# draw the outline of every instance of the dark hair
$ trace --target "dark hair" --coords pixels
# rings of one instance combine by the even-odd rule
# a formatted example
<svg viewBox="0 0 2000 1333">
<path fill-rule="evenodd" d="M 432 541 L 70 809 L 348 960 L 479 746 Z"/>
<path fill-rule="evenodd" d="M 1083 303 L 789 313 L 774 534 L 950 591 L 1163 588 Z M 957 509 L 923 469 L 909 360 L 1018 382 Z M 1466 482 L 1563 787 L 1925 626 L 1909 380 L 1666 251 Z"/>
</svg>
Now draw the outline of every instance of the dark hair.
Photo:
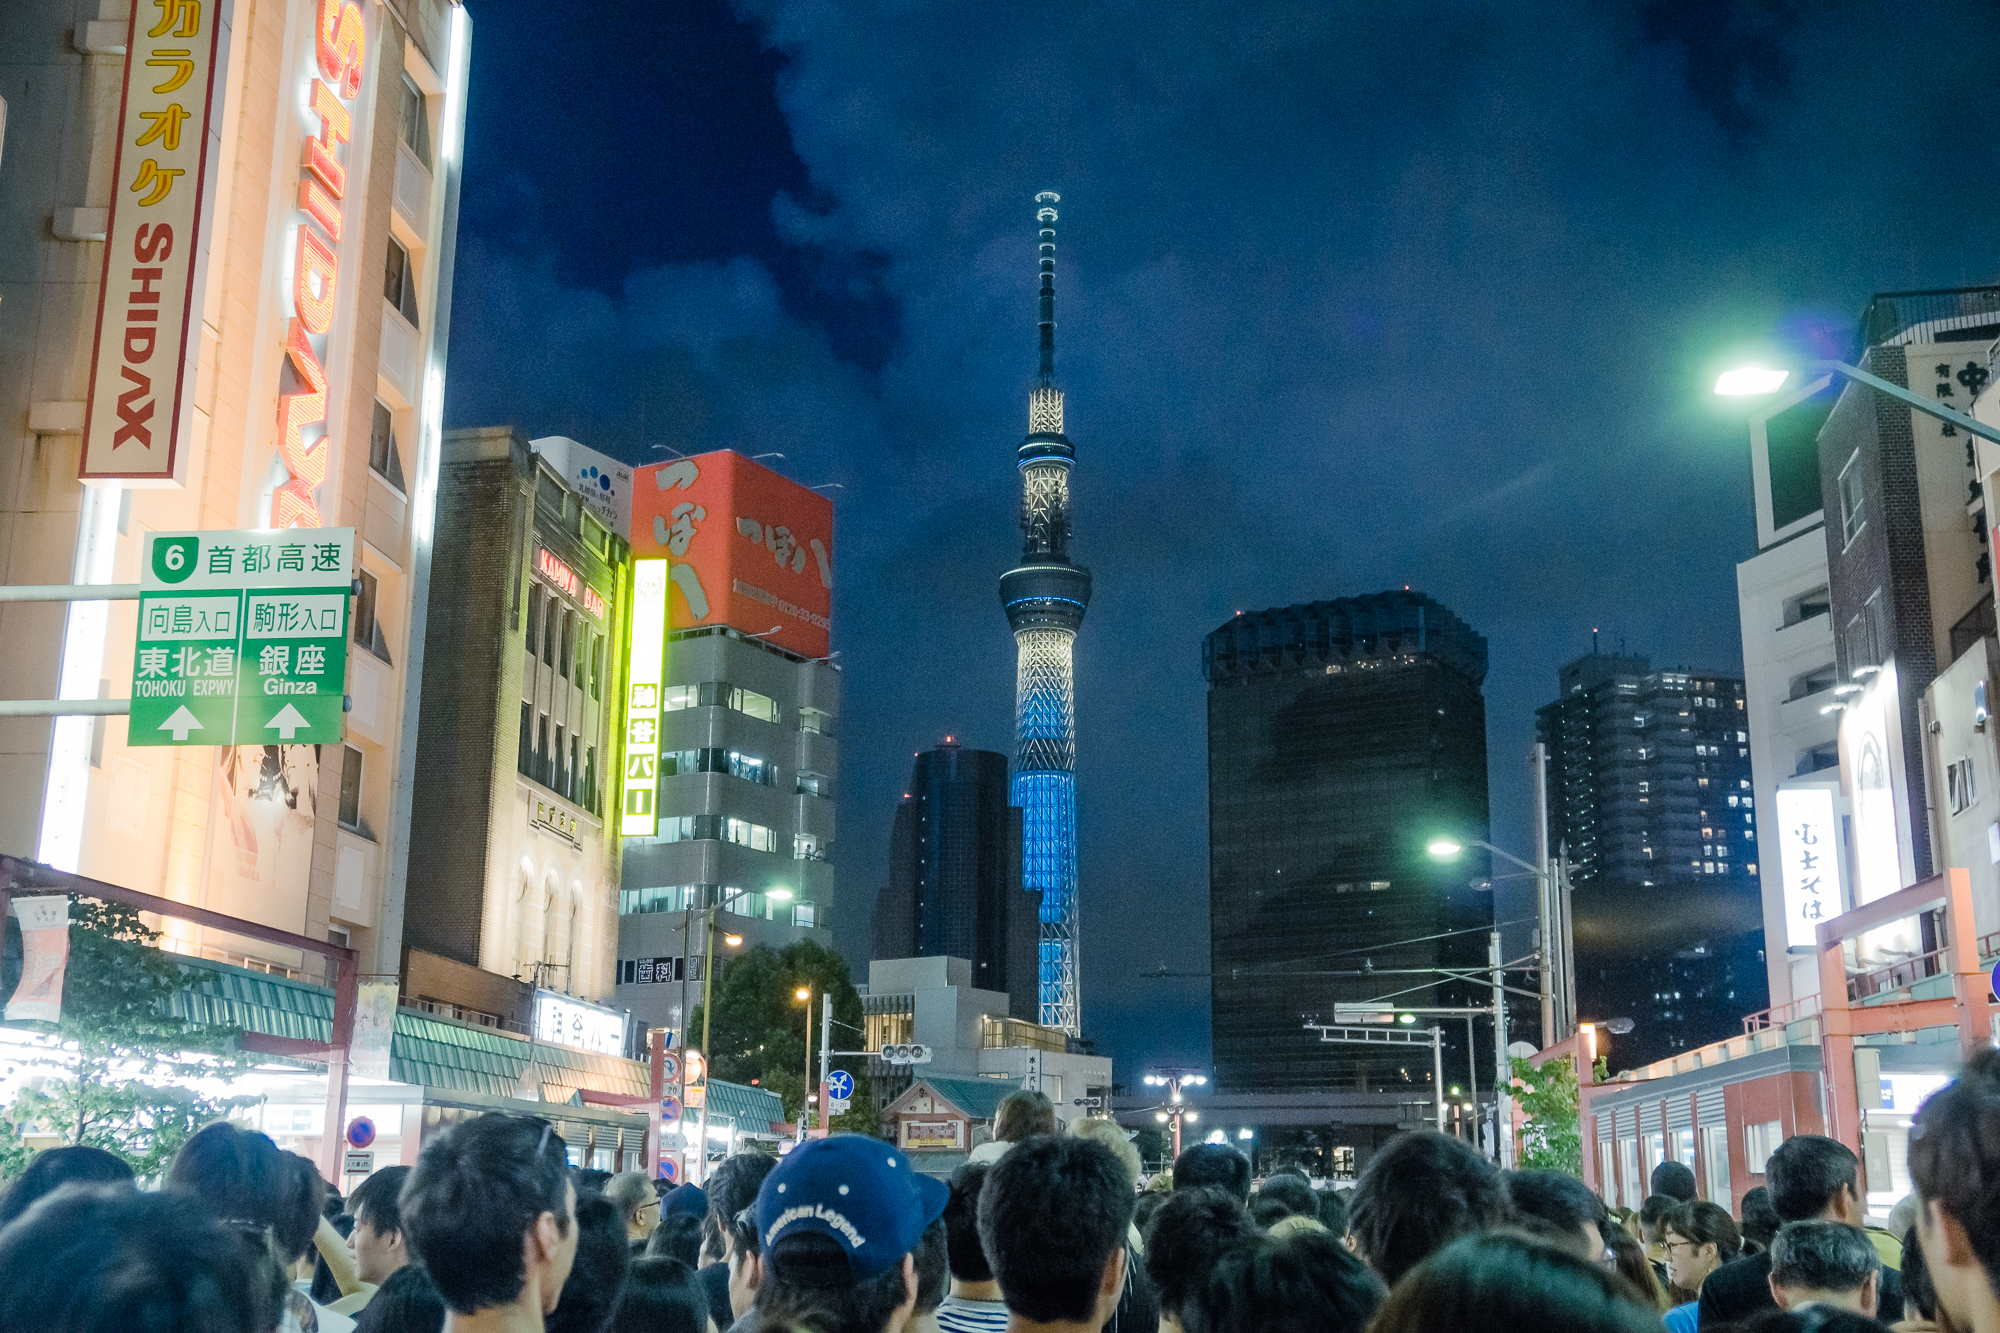
<svg viewBox="0 0 2000 1333">
<path fill-rule="evenodd" d="M 1766 1249 L 1779 1228 L 1783 1223 L 1772 1204 L 1767 1186 L 1758 1186 L 1746 1192 L 1742 1199 L 1740 1228 L 1746 1253 L 1754 1253 Z"/>
<path fill-rule="evenodd" d="M 1152 1218 L 1169 1196 L 1159 1191 L 1149 1190 L 1138 1196 L 1132 1221 L 1132 1225 L 1143 1235 L 1150 1224 Z"/>
<path fill-rule="evenodd" d="M 1275 1240 L 1262 1236 L 1223 1252 L 1180 1310 L 1181 1322 L 1188 1333 L 1361 1333 L 1384 1298 L 1384 1289 L 1376 1274 L 1327 1233 L 1308 1230 Z"/>
<path fill-rule="evenodd" d="M 446 1315 L 444 1300 L 426 1272 L 417 1264 L 405 1264 L 385 1279 L 356 1318 L 356 1333 L 441 1333 Z"/>
<path fill-rule="evenodd" d="M 613 1177 L 614 1173 L 600 1168 L 578 1168 L 573 1173 L 573 1181 L 579 1195 L 603 1193 L 607 1184 Z"/>
<path fill-rule="evenodd" d="M 647 1256 L 632 1263 L 611 1324 L 613 1333 L 705 1333 L 711 1312 L 707 1289 L 693 1267 L 676 1258 Z"/>
<path fill-rule="evenodd" d="M 1635 1301 L 1628 1285 L 1610 1273 L 1567 1252 L 1510 1232 L 1497 1232 L 1458 1239 L 1413 1268 L 1405 1279 L 1395 1284 L 1370 1333 L 1432 1333 L 1444 1329 L 1480 1329 L 1487 1333 L 1660 1333 L 1659 1313 Z"/>
<path fill-rule="evenodd" d="M 1551 1169 L 1531 1169 L 1506 1175 L 1507 1192 L 1514 1211 L 1521 1216 L 1538 1218 L 1570 1236 L 1581 1236 L 1585 1224 L 1595 1224 L 1602 1239 L 1608 1216 L 1603 1201 L 1578 1178 L 1565 1172 Z M 1581 1254 L 1587 1260 L 1594 1261 L 1598 1255 Z"/>
<path fill-rule="evenodd" d="M 1263 1187 L 1258 1190 L 1253 1200 L 1253 1214 L 1255 1202 L 1268 1200 L 1284 1208 L 1288 1214 L 1318 1219 L 1319 1201 L 1307 1178 L 1297 1173 L 1281 1172 L 1268 1177 Z"/>
<path fill-rule="evenodd" d="M 579 1199 L 574 1215 L 578 1234 L 575 1260 L 554 1310 L 545 1319 L 547 1333 L 600 1333 L 610 1322 L 632 1258 L 624 1210 L 616 1200 L 598 1194 Z"/>
<path fill-rule="evenodd" d="M 1318 1220 L 1336 1237 L 1343 1236 L 1347 1229 L 1348 1205 L 1345 1194 L 1330 1188 L 1318 1193 Z"/>
<path fill-rule="evenodd" d="M 705 1218 L 686 1213 L 679 1213 L 662 1218 L 649 1237 L 645 1249 L 647 1258 L 673 1258 L 693 1267 L 698 1266 L 705 1222 Z"/>
<path fill-rule="evenodd" d="M 1669 1223 L 1681 1204 L 1680 1199 L 1664 1194 L 1654 1194 L 1646 1197 L 1637 1215 L 1642 1231 L 1656 1233 Z"/>
<path fill-rule="evenodd" d="M 772 1263 L 766 1267 L 756 1289 L 755 1308 L 763 1325 L 800 1324 L 818 1333 L 879 1333 L 910 1296 L 900 1260 L 883 1272 L 862 1282 L 854 1282 L 845 1249 L 831 1237 L 817 1232 L 795 1232 L 779 1239 L 771 1248 Z"/>
<path fill-rule="evenodd" d="M 1665 1195 L 1683 1203 L 1694 1202 L 1697 1197 L 1697 1188 L 1693 1170 L 1682 1162 L 1664 1160 L 1654 1168 L 1650 1176 L 1649 1187 L 1651 1195 Z"/>
<path fill-rule="evenodd" d="M 1162 1312 L 1177 1315 L 1206 1278 L 1212 1266 L 1226 1250 L 1256 1241 L 1259 1233 L 1244 1205 L 1228 1192 L 1210 1187 L 1176 1191 L 1155 1211 L 1145 1233 L 1144 1264 Z"/>
<path fill-rule="evenodd" d="M 993 1135 L 995 1140 L 1016 1143 L 1035 1136 L 1055 1134 L 1056 1118 L 1052 1102 L 1046 1095 L 1038 1091 L 1023 1089 L 1011 1093 L 1001 1100 L 995 1112 Z"/>
<path fill-rule="evenodd" d="M 1935 1322 L 1937 1306 L 1935 1288 L 1922 1252 L 1917 1227 L 1911 1226 L 1904 1236 L 1900 1271 L 1902 1292 L 1906 1306 L 1913 1307 L 1923 1320 Z"/>
<path fill-rule="evenodd" d="M 1460 1237 L 1504 1223 L 1512 1214 L 1499 1169 L 1463 1141 L 1432 1131 L 1402 1133 L 1377 1153 L 1363 1170 L 1349 1201 L 1348 1226 L 1362 1256 L 1391 1287 L 1432 1253 Z"/>
<path fill-rule="evenodd" d="M 776 1166 L 777 1159 L 754 1152 L 740 1152 L 730 1156 L 717 1166 L 704 1183 L 708 1201 L 708 1216 L 714 1219 L 719 1232 L 727 1233 L 732 1222 L 741 1211 L 753 1205 L 763 1181 Z"/>
<path fill-rule="evenodd" d="M 405 1166 L 390 1166 L 374 1172 L 355 1189 L 349 1199 L 349 1210 L 357 1223 L 364 1222 L 379 1234 L 386 1236 L 400 1232 L 402 1228 L 400 1194 L 413 1168 Z"/>
<path fill-rule="evenodd" d="M 991 1167 L 980 1196 L 977 1221 L 981 1242 L 1010 1311 L 1037 1322 L 1085 1320 L 1093 1317 L 1106 1264 L 1124 1246 L 1135 1199 L 1125 1168 L 1107 1146 L 1093 1140 L 1069 1136 L 1039 1136 L 1018 1144 Z"/>
<path fill-rule="evenodd" d="M 1185 1149 L 1175 1160 L 1172 1170 L 1175 1191 L 1190 1188 L 1222 1188 L 1247 1204 L 1249 1200 L 1252 1171 L 1248 1158 L 1241 1151 L 1225 1144 L 1198 1143 Z"/>
<path fill-rule="evenodd" d="M 289 1263 L 302 1256 L 310 1245 L 320 1219 L 321 1178 L 313 1164 L 296 1154 L 280 1151 L 269 1137 L 222 1120 L 208 1125 L 191 1136 L 177 1152 L 165 1180 L 165 1189 L 194 1196 L 217 1221 L 250 1223 L 267 1228 L 281 1260 Z"/>
<path fill-rule="evenodd" d="M 1886 1326 L 1878 1321 L 1844 1308 L 1815 1303 L 1804 1308 L 1790 1311 L 1766 1310 L 1762 1315 L 1732 1327 L 1732 1333 L 1885 1333 Z"/>
<path fill-rule="evenodd" d="M 755 1218 L 754 1204 L 741 1210 L 730 1220 L 727 1230 L 733 1254 L 740 1252 L 757 1255 L 762 1253 L 761 1237 Z"/>
<path fill-rule="evenodd" d="M 1856 1156 L 1847 1146 L 1831 1138 L 1814 1135 L 1798 1135 L 1785 1140 L 1771 1156 L 1765 1170 L 1771 1204 L 1783 1223 L 1815 1218 L 1823 1212 L 1843 1185 L 1853 1192 L 1856 1186 Z"/>
<path fill-rule="evenodd" d="M 1667 1221 L 1667 1227 L 1697 1245 L 1715 1244 L 1719 1262 L 1728 1262 L 1738 1257 L 1742 1244 L 1741 1233 L 1735 1221 L 1723 1207 L 1706 1200 L 1682 1205 Z"/>
<path fill-rule="evenodd" d="M 1264 1197 L 1260 1192 L 1249 1202 L 1249 1213 L 1257 1229 L 1267 1231 L 1276 1223 L 1288 1217 L 1297 1215 L 1282 1199 Z"/>
<path fill-rule="evenodd" d="M 312 1301 L 321 1305 L 328 1305 L 341 1298 L 342 1294 L 338 1283 L 325 1257 L 315 1249 L 313 1256 L 314 1271 L 307 1294 Z M 326 1219 L 328 1224 L 344 1239 L 351 1234 L 356 1220 L 349 1214 L 343 1212 Z"/>
<path fill-rule="evenodd" d="M 942 1217 L 946 1227 L 949 1276 L 965 1282 L 984 1282 L 992 1280 L 993 1274 L 980 1241 L 978 1229 L 978 1202 L 989 1168 L 986 1163 L 968 1163 L 959 1167 L 950 1178 L 950 1195 Z"/>
<path fill-rule="evenodd" d="M 1980 1049 L 1966 1063 L 1957 1079 L 1923 1103 L 1909 1136 L 1908 1166 L 1918 1194 L 1924 1202 L 1937 1201 L 1963 1228 L 1989 1282 L 2000 1287 L 2000 1158 L 1990 1146 L 2000 1141 L 2000 1051 Z"/>
<path fill-rule="evenodd" d="M 939 1307 L 948 1291 L 950 1274 L 948 1263 L 946 1226 L 941 1216 L 927 1227 L 913 1253 L 915 1261 L 914 1267 L 917 1286 L 915 1313 L 925 1314 Z"/>
<path fill-rule="evenodd" d="M 1863 1229 L 1842 1223 L 1809 1220 L 1789 1222 L 1778 1233 L 1771 1246 L 1771 1280 L 1777 1286 L 1795 1289 L 1846 1292 L 1858 1289 L 1881 1267 L 1880 1257 Z"/>
<path fill-rule="evenodd" d="M 1657 1270 L 1649 1259 L 1642 1243 L 1621 1225 L 1605 1233 L 1606 1246 L 1612 1256 L 1616 1272 L 1630 1284 L 1633 1292 L 1659 1312 L 1664 1312 L 1674 1304 Z"/>
<path fill-rule="evenodd" d="M 87 1146 L 62 1146 L 43 1150 L 35 1154 L 21 1174 L 0 1193 L 0 1227 L 12 1221 L 37 1200 L 65 1184 L 132 1184 L 136 1178 L 132 1168 L 120 1158 L 105 1150 Z"/>
<path fill-rule="evenodd" d="M 409 1251 L 426 1267 L 449 1308 L 462 1314 L 515 1301 L 525 1283 L 522 1241 L 543 1213 L 552 1213 L 562 1233 L 573 1224 L 566 1144 L 546 1121 L 490 1112 L 461 1122 L 427 1143 L 400 1196 L 403 1229 Z"/>
<path fill-rule="evenodd" d="M 125 1333 L 129 1330 L 170 1329 L 209 1333 L 264 1333 L 277 1323 L 284 1283 L 260 1230 L 254 1242 L 212 1217 L 198 1201 L 180 1193 L 141 1193 L 126 1186 L 70 1185 L 43 1196 L 0 1234 L 0 1329 L 64 1330 L 68 1333 Z"/>
</svg>

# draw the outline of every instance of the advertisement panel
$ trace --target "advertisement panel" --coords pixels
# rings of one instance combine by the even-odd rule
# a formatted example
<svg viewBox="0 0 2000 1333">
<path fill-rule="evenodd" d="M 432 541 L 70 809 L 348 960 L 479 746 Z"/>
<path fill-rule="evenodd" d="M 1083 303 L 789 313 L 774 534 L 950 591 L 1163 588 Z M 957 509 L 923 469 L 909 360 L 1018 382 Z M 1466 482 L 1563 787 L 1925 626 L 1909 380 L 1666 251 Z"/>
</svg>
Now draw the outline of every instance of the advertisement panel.
<svg viewBox="0 0 2000 1333">
<path fill-rule="evenodd" d="M 615 1056 L 623 1054 L 627 1016 L 623 1012 L 592 1004 L 543 989 L 537 989 L 534 1003 L 534 1035 L 536 1040 Z"/>
<path fill-rule="evenodd" d="M 1836 788 L 1832 784 L 1780 786 L 1775 794 L 1782 876 L 1782 889 L 1788 949 L 1815 949 L 1817 924 L 1844 911 Z"/>
<path fill-rule="evenodd" d="M 223 111 L 221 91 L 227 66 L 233 0 L 158 0 L 131 6 L 97 322 L 79 476 L 86 480 L 118 479 L 131 486 L 179 486 L 186 480 L 201 322 Z"/>
<path fill-rule="evenodd" d="M 1853 899 L 1858 907 L 1894 893 L 1915 881 L 1914 857 L 1903 755 L 1899 687 L 1894 662 L 1881 666 L 1859 696 L 1851 696 L 1842 714 L 1839 737 L 1842 775 L 1848 787 L 1853 843 Z M 1924 952 L 1919 921 L 1913 917 L 1862 934 L 1855 939 L 1856 965 L 1864 971 L 1908 959 Z"/>
<path fill-rule="evenodd" d="M 901 1146 L 907 1150 L 942 1150 L 965 1151 L 965 1133 L 967 1122 L 954 1118 L 924 1119 L 905 1118 L 901 1121 L 902 1139 Z"/>
<path fill-rule="evenodd" d="M 665 559 L 669 584 L 667 629 L 678 630 L 704 625 L 726 625 L 811 659 L 829 653 L 833 547 L 832 501 L 731 450 L 635 469 L 631 513 L 634 556 Z"/>
<path fill-rule="evenodd" d="M 620 791 L 620 834 L 625 837 L 653 837 L 657 830 L 656 804 L 658 774 L 660 699 L 664 662 L 664 638 L 668 596 L 667 561 L 641 558 L 634 565 L 633 615 L 626 675 L 628 684 L 627 723 Z"/>
<path fill-rule="evenodd" d="M 531 450 L 543 456 L 579 495 L 584 505 L 608 528 L 622 538 L 629 540 L 631 528 L 633 469 L 628 465 L 566 437 L 552 436 L 529 441 Z"/>
</svg>

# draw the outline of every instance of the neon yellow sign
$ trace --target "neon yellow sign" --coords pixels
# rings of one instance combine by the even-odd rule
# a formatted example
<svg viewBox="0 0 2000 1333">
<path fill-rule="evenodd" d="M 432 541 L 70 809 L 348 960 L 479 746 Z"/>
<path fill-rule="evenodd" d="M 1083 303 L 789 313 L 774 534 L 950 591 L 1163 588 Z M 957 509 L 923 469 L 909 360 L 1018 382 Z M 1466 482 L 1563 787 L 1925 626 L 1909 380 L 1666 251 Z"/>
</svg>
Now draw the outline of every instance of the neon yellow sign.
<svg viewBox="0 0 2000 1333">
<path fill-rule="evenodd" d="M 620 833 L 626 837 L 652 837 L 656 834 L 660 703 L 663 670 L 668 560 L 644 559 L 635 562 L 633 625 L 627 675 L 628 684 L 627 730 L 622 791 Z"/>
</svg>

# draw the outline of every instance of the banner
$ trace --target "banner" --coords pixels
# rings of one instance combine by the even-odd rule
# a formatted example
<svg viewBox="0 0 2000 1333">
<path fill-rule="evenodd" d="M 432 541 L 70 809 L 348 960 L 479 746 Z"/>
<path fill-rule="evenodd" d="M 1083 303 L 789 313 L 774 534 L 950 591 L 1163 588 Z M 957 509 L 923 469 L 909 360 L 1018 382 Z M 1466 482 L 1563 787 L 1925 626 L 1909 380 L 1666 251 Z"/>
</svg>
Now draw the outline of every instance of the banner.
<svg viewBox="0 0 2000 1333">
<path fill-rule="evenodd" d="M 357 1004 L 350 1048 L 349 1069 L 352 1076 L 386 1081 L 390 1079 L 391 1047 L 399 990 L 397 977 L 359 981 L 357 988 Z"/>
<path fill-rule="evenodd" d="M 61 1018 L 63 985 L 69 948 L 68 931 L 69 898 L 65 894 L 10 899 L 9 914 L 19 919 L 23 944 L 23 967 L 21 981 L 4 1008 L 4 1019 L 56 1022 Z"/>
</svg>

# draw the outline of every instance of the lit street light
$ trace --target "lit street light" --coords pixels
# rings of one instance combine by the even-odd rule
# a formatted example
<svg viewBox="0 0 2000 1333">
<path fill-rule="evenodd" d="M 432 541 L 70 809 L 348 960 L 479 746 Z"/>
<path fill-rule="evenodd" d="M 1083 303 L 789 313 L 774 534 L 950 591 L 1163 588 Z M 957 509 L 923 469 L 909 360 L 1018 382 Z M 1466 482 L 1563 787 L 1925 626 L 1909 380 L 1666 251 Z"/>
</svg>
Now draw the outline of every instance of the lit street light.
<svg viewBox="0 0 2000 1333">
<path fill-rule="evenodd" d="M 1863 384 L 1900 401 L 1922 413 L 1950 424 L 1967 433 L 2000 444 L 2000 428 L 1980 422 L 1974 418 L 1857 367 L 1836 360 L 1802 359 L 1798 366 L 1807 373 L 1835 375 Z M 1719 396 L 1732 397 L 1762 396 L 1778 391 L 1790 378 L 1790 370 L 1785 368 L 1748 365 L 1724 371 L 1717 380 L 1713 391 Z"/>
<path fill-rule="evenodd" d="M 1183 1119 L 1188 1123 L 1198 1122 L 1200 1116 L 1183 1103 L 1182 1088 L 1188 1086 L 1204 1086 L 1208 1081 L 1204 1075 L 1191 1070 L 1174 1068 L 1145 1074 L 1141 1082 L 1148 1086 L 1168 1088 L 1168 1102 L 1154 1109 L 1157 1122 L 1171 1124 L 1172 1157 L 1178 1160 L 1182 1147 L 1182 1131 Z"/>
</svg>

